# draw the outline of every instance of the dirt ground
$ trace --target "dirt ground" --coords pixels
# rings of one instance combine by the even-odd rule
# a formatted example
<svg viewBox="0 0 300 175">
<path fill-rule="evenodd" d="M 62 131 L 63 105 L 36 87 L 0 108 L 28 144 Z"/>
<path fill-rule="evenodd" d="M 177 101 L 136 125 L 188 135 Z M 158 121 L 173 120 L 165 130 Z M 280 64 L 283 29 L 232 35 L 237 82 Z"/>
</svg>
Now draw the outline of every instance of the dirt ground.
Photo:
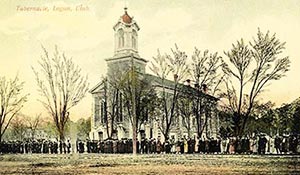
<svg viewBox="0 0 300 175">
<path fill-rule="evenodd" d="M 0 155 L 0 174 L 36 174 L 40 175 L 77 174 L 86 174 L 90 175 L 97 174 L 116 174 L 120 175 L 127 174 L 146 174 L 150 175 L 165 174 L 178 174 L 182 175 L 203 174 L 296 174 L 300 174 L 300 156 L 293 156 L 289 155 L 283 156 L 265 155 L 267 156 L 241 155 L 201 155 L 197 154 L 191 155 L 156 155 L 138 155 L 134 156 L 129 154 L 124 155 L 118 154 L 83 154 L 55 155 L 34 154 L 30 155 Z"/>
</svg>

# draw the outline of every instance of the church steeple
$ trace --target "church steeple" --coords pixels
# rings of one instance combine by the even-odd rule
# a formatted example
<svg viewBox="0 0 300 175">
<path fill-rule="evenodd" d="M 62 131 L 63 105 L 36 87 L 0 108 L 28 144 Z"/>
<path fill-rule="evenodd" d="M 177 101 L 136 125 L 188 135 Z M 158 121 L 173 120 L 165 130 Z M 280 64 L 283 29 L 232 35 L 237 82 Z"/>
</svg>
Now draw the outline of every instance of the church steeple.
<svg viewBox="0 0 300 175">
<path fill-rule="evenodd" d="M 125 72 L 134 65 L 137 71 L 141 73 L 145 73 L 145 69 L 147 61 L 143 58 L 140 57 L 138 53 L 138 32 L 140 28 L 139 27 L 133 17 L 128 14 L 127 8 L 124 8 L 124 14 L 120 17 L 118 21 L 114 26 L 113 28 L 114 32 L 114 39 L 115 48 L 113 57 L 111 58 L 106 59 L 108 67 L 108 75 L 115 73 L 116 69 L 121 70 L 121 72 Z"/>
<path fill-rule="evenodd" d="M 115 43 L 115 50 L 114 55 L 117 56 L 132 54 L 138 56 L 138 33 L 139 29 L 140 29 L 135 20 L 132 19 L 134 18 L 130 16 L 127 11 L 127 7 L 124 8 L 124 13 L 119 19 L 117 23 L 113 28 L 114 29 Z"/>
</svg>

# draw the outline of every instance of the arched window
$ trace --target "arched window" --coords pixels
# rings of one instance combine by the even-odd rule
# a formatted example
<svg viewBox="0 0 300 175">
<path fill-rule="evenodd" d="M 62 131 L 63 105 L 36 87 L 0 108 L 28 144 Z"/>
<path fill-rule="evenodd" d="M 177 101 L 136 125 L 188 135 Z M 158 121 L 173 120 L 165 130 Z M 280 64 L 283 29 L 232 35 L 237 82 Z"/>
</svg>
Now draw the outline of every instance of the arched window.
<svg viewBox="0 0 300 175">
<path fill-rule="evenodd" d="M 132 39 L 132 47 L 135 49 L 137 49 L 137 34 L 135 30 L 133 30 Z"/>
<path fill-rule="evenodd" d="M 124 47 L 124 33 L 123 29 L 119 29 L 118 32 L 118 46 L 119 48 Z"/>
</svg>

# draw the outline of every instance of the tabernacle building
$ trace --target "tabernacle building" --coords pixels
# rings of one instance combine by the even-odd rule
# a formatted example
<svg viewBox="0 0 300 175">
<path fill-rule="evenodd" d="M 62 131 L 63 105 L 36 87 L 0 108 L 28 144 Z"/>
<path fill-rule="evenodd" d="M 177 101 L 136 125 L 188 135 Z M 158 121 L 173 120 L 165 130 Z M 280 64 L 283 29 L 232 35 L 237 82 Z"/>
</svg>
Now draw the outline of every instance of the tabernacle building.
<svg viewBox="0 0 300 175">
<path fill-rule="evenodd" d="M 114 55 L 110 58 L 106 59 L 108 69 L 107 74 L 108 79 L 128 72 L 132 65 L 142 76 L 147 77 L 150 81 L 150 83 L 159 94 L 161 87 L 167 87 L 172 88 L 172 81 L 169 80 L 162 84 L 159 77 L 146 73 L 145 67 L 146 67 L 148 60 L 141 57 L 138 51 L 138 32 L 140 28 L 136 21 L 128 13 L 126 7 L 124 13 L 113 27 L 114 35 Z M 113 88 L 112 86 L 104 82 L 106 81 L 102 81 L 90 90 L 93 98 L 91 126 L 90 139 L 95 140 L 104 140 L 110 137 L 117 139 L 121 139 L 125 138 L 130 139 L 132 138 L 132 126 L 127 116 L 126 118 L 127 113 L 124 105 L 126 102 L 123 97 L 121 92 L 109 93 L 105 89 Z M 161 141 L 165 139 L 159 128 L 159 120 L 156 119 L 161 116 L 151 116 L 139 123 L 138 138 L 161 138 Z M 205 93 L 202 97 L 213 99 L 214 103 L 211 117 L 207 120 L 207 125 L 204 131 L 205 134 L 213 137 L 217 136 L 218 130 L 218 117 L 216 111 L 215 113 L 217 99 Z M 178 116 L 175 123 L 172 128 L 169 137 L 177 140 L 188 135 L 187 131 L 183 126 L 183 120 Z M 196 136 L 196 119 L 194 118 L 190 121 L 192 132 L 192 136 Z M 108 114 L 107 108 L 115 108 L 108 111 L 115 111 Z M 108 115 L 114 115 L 113 122 L 112 117 L 108 117 Z"/>
</svg>

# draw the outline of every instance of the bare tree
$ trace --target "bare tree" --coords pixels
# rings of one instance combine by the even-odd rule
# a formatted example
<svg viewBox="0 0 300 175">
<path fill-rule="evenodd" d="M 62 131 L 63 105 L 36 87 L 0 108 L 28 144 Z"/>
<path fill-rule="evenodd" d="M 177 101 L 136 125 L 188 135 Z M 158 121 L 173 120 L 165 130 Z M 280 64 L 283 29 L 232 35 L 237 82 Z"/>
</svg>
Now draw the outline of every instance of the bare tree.
<svg viewBox="0 0 300 175">
<path fill-rule="evenodd" d="M 133 137 L 133 154 L 137 154 L 137 136 L 142 124 L 148 120 L 148 112 L 147 110 L 151 108 L 151 104 L 154 104 L 154 100 L 156 96 L 153 88 L 149 82 L 151 82 L 147 78 L 140 74 L 136 70 L 132 58 L 132 64 L 130 69 L 126 75 L 125 73 L 120 83 L 120 88 L 123 95 L 125 104 L 124 107 L 126 108 L 129 119 L 132 126 L 133 134 L 132 139 Z"/>
<path fill-rule="evenodd" d="M 107 77 L 103 79 L 104 103 L 104 114 L 103 122 L 105 125 L 108 138 L 112 137 L 112 134 L 115 132 L 116 128 L 116 122 L 120 122 L 118 121 L 121 120 L 123 114 L 122 113 L 122 96 L 120 88 L 120 80 L 118 76 L 114 75 L 115 76 L 110 75 L 108 79 Z M 117 69 L 114 73 L 120 73 Z"/>
<path fill-rule="evenodd" d="M 22 108 L 27 99 L 28 94 L 26 95 L 22 95 L 21 93 L 23 89 L 24 85 L 24 82 L 20 82 L 18 76 L 17 76 L 12 80 L 8 80 L 4 77 L 0 77 L 0 129 L 0 144 L 1 142 L 4 134 L 10 124 L 12 119 L 17 115 Z"/>
<path fill-rule="evenodd" d="M 59 135 L 61 141 L 65 140 L 65 127 L 70 115 L 70 109 L 79 103 L 84 97 L 88 89 L 87 77 L 81 75 L 81 70 L 72 60 L 72 58 L 68 58 L 65 54 L 60 52 L 56 45 L 53 55 L 49 55 L 48 51 L 43 47 L 43 53 L 39 62 L 39 69 L 33 69 L 36 79 L 38 87 L 38 90 L 43 98 L 40 101 L 48 112 L 52 117 Z"/>
<path fill-rule="evenodd" d="M 257 101 L 257 98 L 265 88 L 267 84 L 274 80 L 278 80 L 283 77 L 290 67 L 290 61 L 288 57 L 282 57 L 281 54 L 284 50 L 285 43 L 281 43 L 276 37 L 275 34 L 270 36 L 269 31 L 265 34 L 258 30 L 257 37 L 248 45 L 244 43 L 243 39 L 237 42 L 237 44 L 233 44 L 233 48 L 229 51 L 225 52 L 225 55 L 229 58 L 230 65 L 224 63 L 223 70 L 227 77 L 225 78 L 226 91 L 223 95 L 227 100 L 227 108 L 232 112 L 235 123 L 234 134 L 237 135 L 243 135 L 246 124 L 253 110 L 254 105 Z"/>
<path fill-rule="evenodd" d="M 185 52 L 179 50 L 176 44 L 175 46 L 175 50 L 172 49 L 172 56 L 167 54 L 161 55 L 159 51 L 157 57 L 154 57 L 154 62 L 151 62 L 151 66 L 150 69 L 160 78 L 162 87 L 161 87 L 161 97 L 162 103 L 160 108 L 161 112 L 161 116 L 158 116 L 159 124 L 159 128 L 163 134 L 166 140 L 168 138 L 169 134 L 174 122 L 176 115 L 176 106 L 178 98 L 179 82 L 183 80 L 187 75 L 189 71 L 187 63 L 187 56 Z M 174 81 L 172 82 L 168 80 L 171 72 L 174 77 Z"/>
<path fill-rule="evenodd" d="M 102 84 L 103 85 L 101 90 L 103 91 L 103 97 L 102 102 L 103 114 L 102 121 L 101 121 L 105 126 L 108 138 L 111 138 L 113 133 L 116 133 L 118 123 L 122 122 L 123 118 L 124 118 L 123 113 L 123 103 L 127 100 L 124 100 L 124 93 L 123 95 L 124 87 L 123 88 L 124 84 L 122 86 L 122 82 L 128 79 L 130 71 L 127 70 L 126 69 L 124 73 L 124 67 L 121 66 L 123 65 L 114 65 L 113 70 L 114 71 L 109 71 L 107 77 L 103 77 L 101 85 Z"/>
<path fill-rule="evenodd" d="M 207 125 L 207 123 L 211 113 L 209 112 L 212 105 L 213 100 L 212 100 L 205 95 L 209 89 L 212 96 L 217 96 L 220 91 L 220 85 L 222 81 L 224 76 L 218 71 L 222 68 L 222 60 L 221 56 L 219 56 L 217 52 L 211 54 L 207 49 L 203 52 L 196 48 L 192 56 L 192 60 L 191 71 L 192 77 L 195 82 L 195 87 L 196 91 L 195 95 L 191 96 L 193 100 L 193 113 L 196 119 L 197 133 L 198 137 L 201 137 L 203 132 Z"/>
<path fill-rule="evenodd" d="M 131 57 L 131 61 L 126 66 L 122 65 L 114 65 L 114 70 L 109 72 L 107 80 L 107 91 L 104 91 L 104 94 L 107 94 L 105 100 L 106 98 L 108 103 L 107 110 L 108 118 L 110 125 L 114 128 L 116 128 L 116 123 L 122 122 L 124 120 L 128 121 L 131 125 L 133 136 L 132 134 L 133 146 L 133 154 L 137 154 L 137 146 L 136 148 L 137 137 L 140 130 L 142 124 L 148 120 L 149 111 L 153 109 L 154 105 L 154 100 L 156 96 L 155 92 L 149 81 L 146 76 L 138 72 L 138 70 L 136 67 L 135 61 L 133 57 Z"/>
<path fill-rule="evenodd" d="M 188 88 L 182 88 L 181 92 L 179 95 L 177 105 L 179 115 L 182 117 L 182 123 L 183 125 L 186 129 L 188 134 L 188 138 L 191 138 L 191 132 L 193 128 L 193 127 L 192 123 L 194 114 L 193 116 L 194 101 L 192 93 L 189 91 L 192 89 Z"/>
<path fill-rule="evenodd" d="M 41 114 L 39 114 L 34 117 L 28 117 L 26 118 L 27 126 L 28 130 L 29 128 L 30 134 L 32 139 L 34 139 L 36 134 L 37 129 L 40 127 L 42 122 L 43 122 L 41 116 Z"/>
<path fill-rule="evenodd" d="M 223 79 L 223 75 L 219 71 L 221 67 L 222 69 L 222 57 L 218 55 L 217 51 L 214 53 L 210 53 L 209 50 L 204 50 L 206 51 L 202 52 L 198 49 L 196 47 L 192 56 L 191 72 L 193 80 L 195 81 L 195 86 L 197 87 L 204 88 L 201 90 L 210 90 L 210 94 L 213 96 L 216 96 L 220 90 L 220 85 Z"/>
<path fill-rule="evenodd" d="M 26 132 L 28 128 L 25 121 L 25 116 L 21 114 L 13 118 L 9 127 L 10 132 L 9 136 L 10 134 L 9 138 L 20 140 L 23 140 L 26 135 Z M 9 131 L 8 132 L 9 134 Z"/>
</svg>

